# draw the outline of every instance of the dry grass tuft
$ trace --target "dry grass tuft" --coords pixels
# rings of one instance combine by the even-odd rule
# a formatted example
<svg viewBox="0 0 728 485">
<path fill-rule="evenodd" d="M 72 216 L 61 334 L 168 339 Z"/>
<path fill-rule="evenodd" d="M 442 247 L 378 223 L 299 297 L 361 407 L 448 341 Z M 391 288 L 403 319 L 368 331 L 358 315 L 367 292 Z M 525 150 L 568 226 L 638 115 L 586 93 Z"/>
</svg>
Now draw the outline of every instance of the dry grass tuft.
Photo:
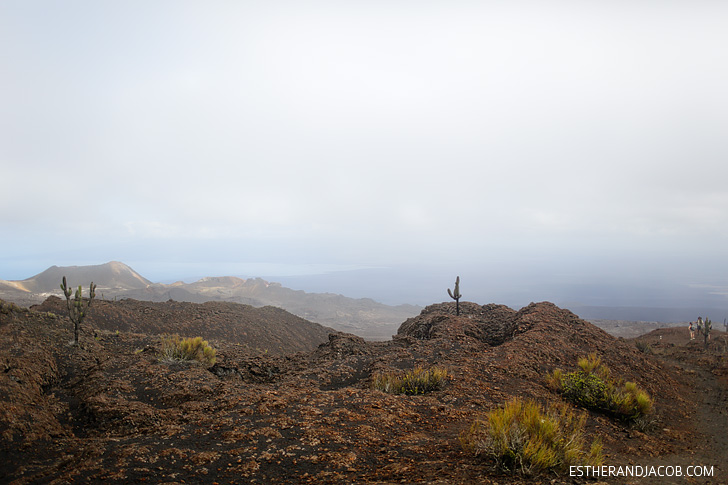
<svg viewBox="0 0 728 485">
<path fill-rule="evenodd" d="M 208 342 L 202 339 L 202 337 L 182 338 L 177 335 L 168 335 L 162 337 L 162 349 L 160 357 L 162 361 L 195 361 L 212 366 L 216 361 L 216 350 L 210 346 Z"/>
<path fill-rule="evenodd" d="M 416 395 L 438 390 L 442 388 L 447 378 L 448 373 L 446 369 L 438 367 L 434 367 L 427 369 L 418 367 L 410 371 L 403 373 L 380 373 L 374 376 L 373 381 L 373 387 L 387 393 L 398 394 Z"/>
<path fill-rule="evenodd" d="M 552 471 L 565 471 L 571 466 L 599 466 L 603 461 L 601 444 L 597 439 L 587 447 L 584 429 L 586 414 L 577 414 L 565 404 L 553 404 L 545 408 L 530 400 L 526 401 L 517 398 L 502 407 L 489 412 L 484 420 L 476 420 L 467 431 L 460 434 L 461 445 L 466 452 L 493 458 L 500 468 L 529 475 Z"/>
</svg>

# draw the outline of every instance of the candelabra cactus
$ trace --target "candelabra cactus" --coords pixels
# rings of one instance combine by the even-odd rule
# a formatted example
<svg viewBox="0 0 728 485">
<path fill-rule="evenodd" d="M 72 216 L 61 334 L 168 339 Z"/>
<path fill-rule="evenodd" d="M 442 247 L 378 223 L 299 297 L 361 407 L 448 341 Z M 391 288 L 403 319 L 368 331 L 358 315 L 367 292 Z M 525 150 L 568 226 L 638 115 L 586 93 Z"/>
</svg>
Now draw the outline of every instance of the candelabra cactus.
<svg viewBox="0 0 728 485">
<path fill-rule="evenodd" d="M 712 322 L 707 316 L 705 321 L 704 328 L 704 344 L 706 349 L 708 347 L 708 343 L 710 339 L 710 335 L 712 328 Z"/>
<path fill-rule="evenodd" d="M 95 296 L 96 285 L 92 282 L 90 284 L 89 293 L 89 297 L 85 304 L 82 295 L 82 287 L 80 284 L 75 293 L 74 300 L 71 301 L 72 290 L 67 284 L 65 275 L 62 280 L 61 288 L 66 298 L 69 315 L 69 317 L 74 324 L 74 338 L 73 345 L 78 345 L 79 341 L 79 328 L 81 323 L 87 314 L 90 307 Z"/>
<path fill-rule="evenodd" d="M 459 287 L 459 275 L 458 277 L 457 275 L 455 284 L 454 291 L 451 291 L 448 287 L 448 293 L 450 297 L 456 301 L 456 315 L 459 316 L 459 299 L 463 296 L 460 294 Z"/>
</svg>

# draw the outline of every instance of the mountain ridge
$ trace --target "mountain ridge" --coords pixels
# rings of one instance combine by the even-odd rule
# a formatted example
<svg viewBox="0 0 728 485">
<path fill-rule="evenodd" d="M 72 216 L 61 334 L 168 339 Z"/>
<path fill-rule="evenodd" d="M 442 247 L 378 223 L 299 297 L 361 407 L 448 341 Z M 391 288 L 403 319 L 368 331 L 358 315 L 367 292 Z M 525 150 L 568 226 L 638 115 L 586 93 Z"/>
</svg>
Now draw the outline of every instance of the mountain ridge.
<svg viewBox="0 0 728 485">
<path fill-rule="evenodd" d="M 170 300 L 197 303 L 219 301 L 246 304 L 256 307 L 273 306 L 282 308 L 302 318 L 341 331 L 352 333 L 371 340 L 386 340 L 395 334 L 400 323 L 418 313 L 422 308 L 412 305 L 387 305 L 368 298 L 350 298 L 343 295 L 331 293 L 310 293 L 285 287 L 278 283 L 258 278 L 245 279 L 233 276 L 209 276 L 190 283 L 179 281 L 169 284 L 152 282 L 122 262 L 113 261 L 99 265 L 81 266 L 53 266 L 38 274 L 24 280 L 8 281 L 0 280 L 0 298 L 22 305 L 41 304 L 49 295 L 62 296 L 59 286 L 62 278 L 66 276 L 70 286 L 81 284 L 85 291 L 92 280 L 97 286 L 96 295 L 98 299 L 122 299 L 127 298 L 155 302 L 162 302 Z"/>
</svg>

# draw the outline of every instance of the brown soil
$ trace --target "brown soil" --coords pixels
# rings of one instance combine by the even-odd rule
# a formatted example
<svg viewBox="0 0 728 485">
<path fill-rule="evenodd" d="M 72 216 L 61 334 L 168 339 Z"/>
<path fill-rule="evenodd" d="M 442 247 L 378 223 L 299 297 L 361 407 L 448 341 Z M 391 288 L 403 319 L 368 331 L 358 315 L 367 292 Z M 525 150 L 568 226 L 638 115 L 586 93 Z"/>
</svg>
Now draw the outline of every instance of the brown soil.
<svg viewBox="0 0 728 485">
<path fill-rule="evenodd" d="M 350 334 L 334 333 L 314 351 L 283 355 L 261 352 L 261 347 L 217 339 L 218 361 L 213 367 L 160 362 L 158 328 L 148 332 L 141 317 L 132 331 L 99 328 L 99 319 L 82 327 L 82 346 L 70 348 L 71 325 L 67 318 L 50 313 L 0 306 L 0 478 L 9 483 L 441 483 L 583 483 L 587 480 L 554 475 L 523 477 L 496 470 L 492 462 L 463 453 L 457 437 L 474 420 L 518 395 L 545 403 L 561 399 L 545 386 L 544 375 L 556 367 L 572 371 L 579 357 L 595 351 L 617 376 L 636 382 L 653 396 L 657 406 L 652 425 L 644 431 L 589 411 L 588 433 L 603 440 L 607 465 L 713 465 L 714 477 L 649 480 L 638 478 L 600 478 L 603 483 L 727 483 L 726 338 L 714 338 L 706 351 L 700 342 L 688 342 L 687 329 L 662 329 L 641 339 L 651 344 L 642 353 L 631 340 L 616 339 L 573 314 L 548 303 L 531 304 L 517 312 L 504 306 L 461 303 L 461 316 L 454 316 L 454 302 L 427 307 L 420 316 L 405 321 L 394 341 L 371 343 Z M 370 388 L 373 373 L 433 364 L 446 367 L 451 375 L 444 389 L 422 396 L 389 395 Z M 184 311 L 201 312 L 202 304 Z"/>
</svg>

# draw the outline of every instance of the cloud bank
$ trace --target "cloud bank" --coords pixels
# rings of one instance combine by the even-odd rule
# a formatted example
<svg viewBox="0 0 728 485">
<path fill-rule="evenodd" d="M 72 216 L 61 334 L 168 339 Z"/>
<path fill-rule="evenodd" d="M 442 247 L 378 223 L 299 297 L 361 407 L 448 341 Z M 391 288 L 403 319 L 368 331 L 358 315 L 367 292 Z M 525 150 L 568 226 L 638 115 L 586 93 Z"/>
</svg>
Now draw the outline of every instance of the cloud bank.
<svg viewBox="0 0 728 485">
<path fill-rule="evenodd" d="M 0 6 L 0 155 L 4 186 L 0 194 L 4 279 L 23 278 L 50 265 L 124 260 L 143 273 L 146 265 L 164 277 L 164 267 L 207 266 L 234 274 L 282 266 L 311 265 L 343 269 L 405 265 L 497 268 L 549 275 L 573 273 L 572 283 L 585 284 L 588 279 L 651 278 L 655 272 L 685 284 L 728 285 L 725 280 L 727 235 L 728 73 L 722 50 L 728 43 L 728 7 L 718 2 L 612 2 L 604 5 L 580 2 L 321 2 L 126 2 L 118 4 L 78 1 L 67 4 L 9 1 Z"/>
</svg>

